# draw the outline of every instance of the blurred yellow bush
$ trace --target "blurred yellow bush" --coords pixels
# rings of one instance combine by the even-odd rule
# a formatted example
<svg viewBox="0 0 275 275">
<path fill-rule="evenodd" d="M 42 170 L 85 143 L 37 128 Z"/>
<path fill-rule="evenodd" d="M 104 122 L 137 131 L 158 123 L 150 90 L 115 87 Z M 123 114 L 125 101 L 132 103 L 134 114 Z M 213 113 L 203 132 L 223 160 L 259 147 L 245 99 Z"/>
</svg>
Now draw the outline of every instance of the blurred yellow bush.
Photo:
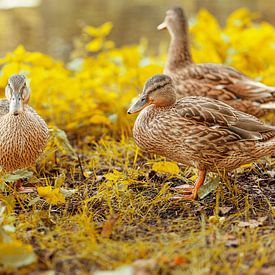
<svg viewBox="0 0 275 275">
<path fill-rule="evenodd" d="M 100 125 L 100 129 L 129 131 L 133 117 L 130 121 L 125 112 L 131 101 L 142 89 L 143 84 L 147 78 L 162 71 L 166 56 L 166 49 L 160 50 L 158 55 L 152 55 L 148 53 L 146 41 L 142 41 L 138 44 L 116 48 L 113 41 L 108 40 L 108 35 L 112 28 L 112 24 L 108 22 L 97 28 L 90 26 L 85 27 L 82 34 L 75 42 L 75 49 L 72 54 L 72 58 L 69 63 L 65 64 L 39 52 L 29 52 L 21 45 L 0 60 L 1 71 L 0 82 L 1 97 L 8 78 L 13 73 L 25 73 L 30 80 L 30 85 L 32 90 L 31 99 L 31 104 L 50 124 L 54 124 L 68 132 L 79 134 L 86 133 L 87 129 L 92 133 L 90 125 Z M 245 9 L 239 9 L 230 15 L 227 20 L 226 26 L 222 28 L 211 14 L 205 10 L 200 11 L 195 21 L 190 27 L 192 39 L 192 52 L 195 62 L 212 62 L 223 63 L 233 66 L 248 75 L 270 85 L 275 85 L 275 28 L 266 22 L 256 23 L 252 21 L 258 16 Z"/>
</svg>

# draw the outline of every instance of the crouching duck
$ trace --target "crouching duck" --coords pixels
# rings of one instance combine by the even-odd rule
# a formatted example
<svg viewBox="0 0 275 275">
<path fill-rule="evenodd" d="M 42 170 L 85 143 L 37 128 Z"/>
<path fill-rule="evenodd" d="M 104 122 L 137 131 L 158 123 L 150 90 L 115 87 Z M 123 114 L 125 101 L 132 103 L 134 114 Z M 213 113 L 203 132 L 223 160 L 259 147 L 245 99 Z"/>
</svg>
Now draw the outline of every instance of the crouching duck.
<svg viewBox="0 0 275 275">
<path fill-rule="evenodd" d="M 49 136 L 49 131 L 45 122 L 28 104 L 30 96 L 30 90 L 26 82 L 25 76 L 20 74 L 10 76 L 5 91 L 6 99 L 0 100 L 0 167 L 6 172 L 12 172 L 18 169 L 26 168 L 34 164 L 35 162 L 42 153 L 47 143 Z M 19 181 L 16 186 L 20 192 L 29 192 L 33 190 L 22 187 Z"/>
<path fill-rule="evenodd" d="M 164 156 L 174 161 L 182 163 L 188 166 L 196 167 L 199 171 L 199 176 L 193 187 L 183 185 L 184 191 L 183 197 L 187 199 L 195 199 L 199 189 L 204 182 L 207 171 L 216 172 L 223 170 L 230 171 L 240 166 L 254 161 L 275 151 L 275 127 L 266 125 L 254 116 L 241 112 L 222 102 L 210 98 L 194 96 L 176 99 L 176 89 L 170 77 L 166 75 L 160 74 L 154 76 L 147 81 L 139 98 L 128 110 L 128 114 L 140 112 L 135 122 L 133 130 L 133 134 L 135 142 L 142 150 Z"/>
</svg>

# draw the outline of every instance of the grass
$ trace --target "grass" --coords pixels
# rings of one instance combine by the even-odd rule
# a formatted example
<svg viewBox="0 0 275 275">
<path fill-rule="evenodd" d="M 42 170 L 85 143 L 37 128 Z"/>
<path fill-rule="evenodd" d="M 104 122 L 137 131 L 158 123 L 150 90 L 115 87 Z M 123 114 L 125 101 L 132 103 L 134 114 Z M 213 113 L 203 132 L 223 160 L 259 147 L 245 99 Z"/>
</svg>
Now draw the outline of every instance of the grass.
<svg viewBox="0 0 275 275">
<path fill-rule="evenodd" d="M 180 175 L 174 176 L 157 173 L 151 170 L 152 163 L 164 160 L 155 156 L 144 155 L 137 151 L 132 139 L 123 139 L 116 141 L 106 137 L 95 143 L 88 144 L 80 142 L 77 147 L 80 159 L 73 159 L 68 155 L 57 153 L 54 162 L 49 162 L 45 168 L 37 167 L 33 178 L 38 179 L 35 185 L 49 185 L 58 186 L 62 181 L 62 187 L 68 190 L 77 190 L 73 195 L 66 197 L 65 203 L 55 205 L 49 204 L 36 193 L 30 195 L 16 194 L 9 187 L 4 196 L 10 214 L 16 216 L 16 237 L 32 247 L 38 259 L 35 263 L 19 269 L 19 274 L 25 274 L 53 270 L 62 274 L 87 274 L 94 271 L 115 269 L 121 266 L 130 265 L 137 271 L 148 272 L 143 274 L 254 274 L 275 266 L 274 201 L 274 180 L 268 173 L 274 169 L 274 159 L 268 159 L 246 168 L 241 168 L 231 175 L 213 192 L 200 201 L 175 201 L 171 199 L 173 192 L 169 187 L 181 184 L 195 174 L 193 169 L 183 169 Z M 14 272 L 14 269 L 2 269 L 1 272 Z"/>
</svg>

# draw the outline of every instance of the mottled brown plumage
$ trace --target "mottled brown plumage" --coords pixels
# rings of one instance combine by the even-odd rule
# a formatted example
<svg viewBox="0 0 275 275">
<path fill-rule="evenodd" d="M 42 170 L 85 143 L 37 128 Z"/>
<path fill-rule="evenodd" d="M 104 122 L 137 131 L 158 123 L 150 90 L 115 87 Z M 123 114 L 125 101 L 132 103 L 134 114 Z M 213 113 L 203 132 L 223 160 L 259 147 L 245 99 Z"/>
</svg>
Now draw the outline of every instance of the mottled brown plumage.
<svg viewBox="0 0 275 275">
<path fill-rule="evenodd" d="M 241 112 L 222 102 L 210 98 L 193 96 L 183 98 L 176 100 L 176 95 L 175 88 L 170 77 L 163 75 L 156 75 L 149 80 L 146 84 L 142 94 L 135 104 L 129 109 L 128 113 L 132 113 L 141 111 L 136 120 L 133 130 L 133 135 L 137 144 L 142 150 L 158 154 L 186 165 L 198 168 L 201 172 L 200 184 L 202 185 L 206 171 L 217 172 L 221 170 L 232 170 L 244 164 L 252 162 L 275 151 L 275 127 L 266 125 L 254 116 Z M 190 197 L 195 197 L 199 187 L 198 187 Z"/>
<path fill-rule="evenodd" d="M 14 75 L 10 77 L 9 82 L 6 88 L 6 94 L 7 100 L 0 100 L 0 165 L 4 171 L 9 172 L 28 167 L 34 164 L 43 151 L 49 138 L 49 133 L 48 128 L 45 122 L 32 108 L 28 106 L 29 94 L 29 89 L 27 86 L 25 77 L 22 75 Z"/>
<path fill-rule="evenodd" d="M 167 11 L 165 19 L 163 23 L 159 25 L 158 29 L 162 29 L 167 28 L 171 36 L 171 40 L 168 54 L 168 58 L 164 72 L 173 78 L 175 84 L 178 98 L 186 96 L 202 96 L 216 99 L 225 102 L 235 108 L 244 112 L 260 117 L 270 112 L 274 112 L 275 106 L 275 87 L 270 87 L 249 78 L 240 72 L 231 67 L 220 64 L 204 63 L 206 64 L 194 64 L 191 56 L 188 35 L 188 23 L 185 15 L 180 7 L 176 7 Z"/>
</svg>

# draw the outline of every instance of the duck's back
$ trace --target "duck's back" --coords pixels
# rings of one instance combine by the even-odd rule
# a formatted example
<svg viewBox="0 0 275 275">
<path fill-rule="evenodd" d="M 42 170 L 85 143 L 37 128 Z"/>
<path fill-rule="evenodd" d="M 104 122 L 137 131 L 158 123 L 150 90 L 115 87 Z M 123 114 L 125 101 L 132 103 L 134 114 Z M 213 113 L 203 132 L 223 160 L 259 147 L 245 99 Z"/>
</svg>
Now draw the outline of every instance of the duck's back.
<svg viewBox="0 0 275 275">
<path fill-rule="evenodd" d="M 44 120 L 30 107 L 26 106 L 24 112 L 16 116 L 8 113 L 8 101 L 4 100 L 0 102 L 0 166 L 6 171 L 13 171 L 18 169 L 25 168 L 33 164 L 41 154 L 45 147 L 49 137 L 49 133 L 48 128 Z"/>
<path fill-rule="evenodd" d="M 275 87 L 270 87 L 249 78 L 240 72 L 231 67 L 221 64 L 214 64 L 210 63 L 200 64 L 196 64 L 192 63 L 184 67 L 178 68 L 174 68 L 172 65 L 170 68 L 166 68 L 165 73 L 171 76 L 175 83 L 177 92 L 177 97 L 179 98 L 187 96 L 203 96 L 223 101 L 235 108 L 244 112 L 249 113 L 258 117 L 265 115 L 269 110 L 269 108 L 264 107 L 263 103 L 271 102 L 275 102 Z"/>
</svg>

